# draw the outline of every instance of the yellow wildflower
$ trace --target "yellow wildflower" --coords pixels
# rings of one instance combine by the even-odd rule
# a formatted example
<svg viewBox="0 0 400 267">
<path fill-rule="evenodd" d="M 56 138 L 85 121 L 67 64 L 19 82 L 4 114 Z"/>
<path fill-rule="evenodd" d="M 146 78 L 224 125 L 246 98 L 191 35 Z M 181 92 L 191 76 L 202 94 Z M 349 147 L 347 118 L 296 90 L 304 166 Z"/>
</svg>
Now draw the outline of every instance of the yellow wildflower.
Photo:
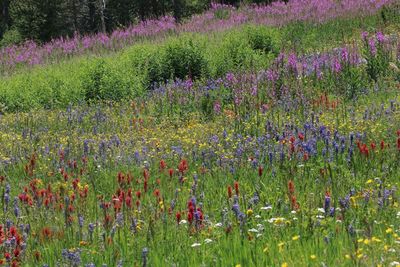
<svg viewBox="0 0 400 267">
<path fill-rule="evenodd" d="M 300 235 L 295 235 L 297 236 L 293 236 L 292 239 L 294 241 L 298 240 L 300 237 Z"/>
</svg>

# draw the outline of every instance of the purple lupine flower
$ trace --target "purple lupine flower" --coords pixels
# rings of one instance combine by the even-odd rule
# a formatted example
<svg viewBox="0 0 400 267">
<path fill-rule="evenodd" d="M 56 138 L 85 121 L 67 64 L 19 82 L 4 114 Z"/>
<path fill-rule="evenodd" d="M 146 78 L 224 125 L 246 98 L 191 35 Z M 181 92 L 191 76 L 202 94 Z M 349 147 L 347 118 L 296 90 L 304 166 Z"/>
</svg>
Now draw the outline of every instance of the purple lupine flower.
<svg viewBox="0 0 400 267">
<path fill-rule="evenodd" d="M 82 228 L 84 223 L 84 218 L 80 213 L 78 216 L 78 223 L 80 228 Z"/>
<path fill-rule="evenodd" d="M 116 220 L 115 222 L 117 226 L 122 227 L 124 223 L 123 214 L 124 213 L 120 212 L 116 215 Z"/>
<path fill-rule="evenodd" d="M 18 206 L 18 197 L 15 197 L 14 200 L 14 213 L 15 217 L 16 217 L 18 218 L 20 214 L 20 210 Z"/>
<path fill-rule="evenodd" d="M 79 249 L 75 250 L 71 250 L 63 249 L 62 252 L 62 256 L 65 260 L 69 262 L 70 265 L 76 267 L 80 265 L 81 261 L 81 252 Z"/>
<path fill-rule="evenodd" d="M 348 227 L 348 229 L 347 229 L 350 236 L 355 236 L 356 232 L 352 224 L 351 223 Z"/>
<path fill-rule="evenodd" d="M 288 58 L 289 69 L 290 68 L 296 75 L 297 73 L 297 58 L 296 54 L 292 53 L 291 53 Z"/>
</svg>

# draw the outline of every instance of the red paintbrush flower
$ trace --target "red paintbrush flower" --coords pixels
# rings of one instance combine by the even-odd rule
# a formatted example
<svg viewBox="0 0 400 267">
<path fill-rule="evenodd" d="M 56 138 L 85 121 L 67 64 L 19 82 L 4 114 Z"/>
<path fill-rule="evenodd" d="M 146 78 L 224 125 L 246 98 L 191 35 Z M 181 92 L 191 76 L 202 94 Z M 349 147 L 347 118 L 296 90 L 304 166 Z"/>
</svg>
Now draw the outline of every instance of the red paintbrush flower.
<svg viewBox="0 0 400 267">
<path fill-rule="evenodd" d="M 231 198 L 232 196 L 232 187 L 229 185 L 227 189 L 228 191 L 228 198 Z"/>
<path fill-rule="evenodd" d="M 169 174 L 170 178 L 172 178 L 174 171 L 171 167 L 169 170 Z"/>
<path fill-rule="evenodd" d="M 236 194 L 237 195 L 239 196 L 239 184 L 236 180 L 234 183 L 234 186 Z"/>
<path fill-rule="evenodd" d="M 160 163 L 160 169 L 163 170 L 167 167 L 166 162 L 163 160 L 161 160 Z"/>
<path fill-rule="evenodd" d="M 179 172 L 184 173 L 187 169 L 188 171 L 188 164 L 186 160 L 184 159 L 182 159 L 178 166 L 178 168 Z"/>
<path fill-rule="evenodd" d="M 176 217 L 177 224 L 179 224 L 181 219 L 181 213 L 180 212 L 176 212 L 175 218 Z"/>
<path fill-rule="evenodd" d="M 291 195 L 294 194 L 295 190 L 295 188 L 294 184 L 292 180 L 289 180 L 288 183 L 288 190 Z"/>
</svg>

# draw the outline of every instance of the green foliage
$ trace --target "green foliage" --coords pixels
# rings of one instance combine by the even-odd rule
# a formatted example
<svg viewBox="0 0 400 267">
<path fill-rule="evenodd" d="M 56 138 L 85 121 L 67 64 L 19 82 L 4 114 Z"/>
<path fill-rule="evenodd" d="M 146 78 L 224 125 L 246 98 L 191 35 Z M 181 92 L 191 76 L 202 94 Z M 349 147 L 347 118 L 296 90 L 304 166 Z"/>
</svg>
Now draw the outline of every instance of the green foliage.
<svg viewBox="0 0 400 267">
<path fill-rule="evenodd" d="M 339 93 L 343 95 L 348 99 L 353 99 L 356 97 L 366 89 L 368 85 L 365 73 L 361 68 L 357 67 L 345 66 L 342 71 L 337 80 L 337 89 Z"/>
<path fill-rule="evenodd" d="M 5 47 L 10 45 L 22 43 L 23 39 L 20 33 L 15 29 L 10 29 L 4 33 L 3 37 L 0 41 L 0 47 Z"/>
</svg>

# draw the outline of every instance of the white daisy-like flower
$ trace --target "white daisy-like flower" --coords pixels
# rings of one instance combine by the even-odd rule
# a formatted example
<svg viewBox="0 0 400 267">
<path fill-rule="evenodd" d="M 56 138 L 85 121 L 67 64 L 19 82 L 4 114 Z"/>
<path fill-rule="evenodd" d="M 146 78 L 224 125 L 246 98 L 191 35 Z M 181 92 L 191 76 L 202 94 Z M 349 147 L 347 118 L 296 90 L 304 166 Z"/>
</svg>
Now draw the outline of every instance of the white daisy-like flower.
<svg viewBox="0 0 400 267">
<path fill-rule="evenodd" d="M 320 219 L 324 219 L 326 217 L 322 215 L 317 215 L 316 218 Z"/>
<path fill-rule="evenodd" d="M 204 242 L 205 244 L 209 244 L 210 243 L 214 241 L 210 239 L 205 239 Z"/>
<path fill-rule="evenodd" d="M 252 228 L 248 230 L 248 232 L 257 233 L 260 231 L 256 230 L 258 229 Z"/>
<path fill-rule="evenodd" d="M 322 213 L 325 213 L 325 209 L 323 208 L 318 208 L 317 210 Z"/>
<path fill-rule="evenodd" d="M 400 263 L 398 261 L 394 261 L 389 264 L 391 266 L 396 266 L 400 265 Z"/>
<path fill-rule="evenodd" d="M 179 223 L 180 225 L 183 224 L 187 224 L 187 221 L 185 220 L 181 220 Z"/>
<path fill-rule="evenodd" d="M 195 248 L 193 247 L 198 247 L 202 245 L 199 243 L 195 243 L 190 246 L 192 247 Z"/>
<path fill-rule="evenodd" d="M 220 222 L 218 223 L 217 223 L 213 226 L 218 227 L 222 227 L 222 223 Z"/>
<path fill-rule="evenodd" d="M 259 208 L 262 210 L 272 210 L 272 206 L 266 206 L 264 207 Z"/>
</svg>

